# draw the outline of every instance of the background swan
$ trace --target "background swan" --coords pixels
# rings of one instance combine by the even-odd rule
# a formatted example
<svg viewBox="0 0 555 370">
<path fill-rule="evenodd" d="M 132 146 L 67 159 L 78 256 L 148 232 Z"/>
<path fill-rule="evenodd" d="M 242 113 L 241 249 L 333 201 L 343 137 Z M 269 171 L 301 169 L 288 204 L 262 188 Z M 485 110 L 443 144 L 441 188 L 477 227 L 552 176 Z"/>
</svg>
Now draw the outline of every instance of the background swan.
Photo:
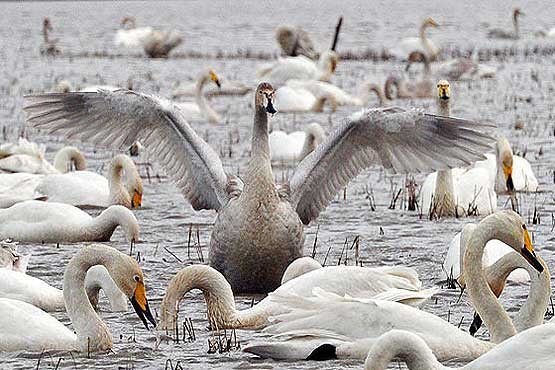
<svg viewBox="0 0 555 370">
<path fill-rule="evenodd" d="M 312 41 L 306 31 L 299 27 L 293 27 L 284 25 L 277 28 L 275 37 L 284 55 L 289 56 L 299 56 L 301 55 L 311 59 L 316 60 L 318 56 L 316 52 Z"/>
<path fill-rule="evenodd" d="M 18 272 L 25 273 L 27 269 L 28 263 L 31 255 L 20 255 L 17 250 L 17 243 L 12 241 L 8 239 L 9 240 L 0 240 L 0 268 L 6 268 L 6 269 Z"/>
<path fill-rule="evenodd" d="M 469 169 L 448 169 L 435 172 L 427 176 L 420 191 L 420 204 L 423 212 L 428 213 L 430 218 L 457 217 L 471 215 L 487 215 L 493 213 L 497 206 L 497 197 L 493 186 L 489 180 L 488 171 L 482 168 L 471 168 Z M 449 81 L 441 80 L 437 84 L 437 107 L 439 115 L 450 116 L 451 93 Z"/>
<path fill-rule="evenodd" d="M 329 50 L 321 54 L 317 63 L 304 56 L 290 57 L 280 58 L 276 61 L 263 67 L 257 71 L 257 75 L 260 79 L 268 82 L 277 87 L 284 85 L 287 81 L 292 79 L 307 80 L 316 80 L 328 82 L 335 71 L 339 60 L 338 55 L 334 52 Z"/>
<path fill-rule="evenodd" d="M 487 35 L 489 38 L 508 39 L 519 39 L 520 37 L 518 21 L 519 16 L 524 15 L 518 7 L 513 10 L 513 18 L 512 16 L 514 30 L 510 31 L 505 30 L 497 28 L 495 29 L 489 30 Z"/>
<path fill-rule="evenodd" d="M 138 241 L 139 235 L 139 228 L 138 223 L 133 213 L 126 208 L 118 205 L 110 206 L 98 216 L 94 218 L 78 208 L 65 204 L 31 200 L 16 204 L 8 209 L 0 209 L 0 239 L 9 238 L 16 241 L 56 243 L 94 241 L 109 241 L 117 226 L 123 226 L 129 241 Z"/>
<path fill-rule="evenodd" d="M 0 268 L 0 298 L 7 298 L 26 302 L 43 310 L 48 312 L 52 311 L 65 310 L 65 304 L 62 290 L 56 288 L 37 278 L 15 271 L 5 268 Z M 96 309 L 99 299 L 100 290 L 102 290 L 107 297 L 112 311 L 127 311 L 127 299 L 115 284 L 105 267 L 98 265 L 90 268 L 87 272 L 85 280 L 85 290 L 94 309 Z"/>
<path fill-rule="evenodd" d="M 91 266 L 102 265 L 106 268 L 121 291 L 130 299 L 137 314 L 148 329 L 147 319 L 155 326 L 155 321 L 150 311 L 146 297 L 143 274 L 136 261 L 132 258 L 110 247 L 102 245 L 83 246 L 69 262 L 64 275 L 63 293 L 67 311 L 75 331 L 75 333 L 53 317 L 36 307 L 25 302 L 0 297 L 0 325 L 2 329 L 2 336 L 0 340 L 0 351 L 9 352 L 18 351 L 41 352 L 45 350 L 74 350 L 87 353 L 109 350 L 112 346 L 112 337 L 107 327 L 94 310 L 83 288 L 86 273 Z"/>
<path fill-rule="evenodd" d="M 430 61 L 436 61 L 440 51 L 438 47 L 436 47 L 432 41 L 427 38 L 426 31 L 429 27 L 435 28 L 440 26 L 431 18 L 426 18 L 422 23 L 419 30 L 419 37 L 411 37 L 401 40 L 390 52 L 398 59 L 406 59 L 410 53 L 417 51 L 424 53 Z"/>
<path fill-rule="evenodd" d="M 478 63 L 469 58 L 462 57 L 460 58 L 455 58 L 441 62 L 435 70 L 435 75 L 441 78 L 452 80 L 467 80 L 487 78 L 495 78 L 497 71 L 496 67 Z"/>
<path fill-rule="evenodd" d="M 174 103 L 182 112 L 185 117 L 188 121 L 207 121 L 213 123 L 218 123 L 222 120 L 218 113 L 211 108 L 203 93 L 203 89 L 207 82 L 211 81 L 219 88 L 222 86 L 216 74 L 213 70 L 209 70 L 200 76 L 196 84 L 195 93 L 195 102 L 176 102 Z"/>
<path fill-rule="evenodd" d="M 146 54 L 152 58 L 163 58 L 167 57 L 170 51 L 182 43 L 182 37 L 176 30 L 168 31 L 162 31 L 156 30 L 151 27 L 143 27 L 137 28 L 134 17 L 124 17 L 121 22 L 122 29 L 118 30 L 114 38 L 114 44 L 119 47 L 124 47 L 131 48 L 142 47 Z"/>
<path fill-rule="evenodd" d="M 301 161 L 289 182 L 288 196 L 276 186 L 270 159 L 268 114 L 276 113 L 273 103 L 275 91 L 269 83 L 260 83 L 255 94 L 251 157 L 243 179 L 226 175 L 217 153 L 193 131 L 180 111 L 166 101 L 151 96 L 125 92 L 75 93 L 27 96 L 28 122 L 35 127 L 73 133 L 80 137 L 87 137 L 97 144 L 128 147 L 134 140 L 140 140 L 151 154 L 159 160 L 169 176 L 179 187 L 194 209 L 213 209 L 218 211 L 210 242 L 209 263 L 223 274 L 236 292 L 268 292 L 276 289 L 287 266 L 301 255 L 304 241 L 303 226 L 316 219 L 338 192 L 364 169 L 373 165 L 381 165 L 396 172 L 423 171 L 462 165 L 482 158 L 481 153 L 488 148 L 491 138 L 481 132 L 487 125 L 449 117 L 440 117 L 413 110 L 398 108 L 366 109 L 352 115 L 335 129 L 317 149 Z M 231 192 L 227 185 L 231 180 L 238 184 Z M 70 114 L 64 101 L 72 101 Z"/>
<path fill-rule="evenodd" d="M 555 367 L 555 358 L 552 351 L 555 341 L 555 324 L 546 324 L 523 332 L 505 341 L 477 359 L 460 368 L 444 367 L 437 359 L 424 340 L 411 332 L 400 330 L 393 330 L 382 335 L 371 348 L 366 358 L 365 365 L 365 370 L 385 370 L 394 359 L 400 360 L 406 363 L 409 370 L 499 370 L 516 369 L 525 370 L 550 369 Z"/>
<path fill-rule="evenodd" d="M 412 52 L 409 58 L 409 63 L 406 68 L 408 70 L 412 62 L 420 61 L 424 63 L 424 68 L 422 77 L 414 80 L 407 80 L 395 75 L 389 76 L 386 80 L 384 86 L 384 93 L 386 98 L 390 100 L 397 98 L 403 99 L 410 98 L 429 98 L 435 96 L 434 83 L 432 79 L 430 66 L 428 57 L 424 54 L 420 52 Z"/>
<path fill-rule="evenodd" d="M 269 135 L 270 159 L 274 162 L 294 162 L 302 160 L 318 146 L 326 137 L 324 129 L 317 123 L 311 123 L 302 131 L 296 131 L 288 134 L 283 131 L 278 130 L 272 131 Z"/>
<path fill-rule="evenodd" d="M 337 106 L 334 97 L 328 94 L 318 95 L 313 94 L 311 91 L 302 87 L 285 85 L 277 89 L 275 96 L 276 106 L 279 112 L 287 113 L 296 112 L 323 112 L 325 104 L 329 103 L 331 107 L 331 111 L 335 111 Z"/>
<path fill-rule="evenodd" d="M 294 294 L 306 297 L 312 296 L 313 287 L 320 287 L 339 294 L 368 298 L 378 296 L 391 300 L 413 305 L 420 304 L 437 291 L 433 289 L 422 289 L 422 285 L 416 273 L 413 269 L 401 267 L 383 267 L 371 268 L 352 266 L 331 266 L 308 272 L 286 282 L 278 288 L 273 294 Z M 233 328 L 256 329 L 264 327 L 269 324 L 268 317 L 288 311 L 281 304 L 269 298 L 265 298 L 250 309 L 239 311 L 235 308 L 234 297 L 230 285 L 220 273 L 208 266 L 200 265 L 192 265 L 184 268 L 173 278 L 168 286 L 161 308 L 161 329 L 174 330 L 177 319 L 179 302 L 188 291 L 195 289 L 199 289 L 203 292 L 207 306 L 209 323 L 213 329 Z"/>
<path fill-rule="evenodd" d="M 205 85 L 203 89 L 203 95 L 207 97 L 222 96 L 243 96 L 252 91 L 252 87 L 237 81 L 229 80 L 218 76 L 218 80 L 220 81 L 220 86 L 214 85 Z M 197 88 L 198 82 L 191 82 L 189 83 L 181 84 L 172 92 L 172 98 L 193 97 L 197 95 Z"/>
<path fill-rule="evenodd" d="M 48 17 L 44 17 L 43 22 L 43 26 L 42 30 L 43 36 L 43 43 L 40 47 L 40 53 L 43 55 L 53 56 L 61 53 L 61 51 L 57 45 L 58 39 L 50 39 L 49 32 L 53 31 L 52 23 Z"/>
</svg>

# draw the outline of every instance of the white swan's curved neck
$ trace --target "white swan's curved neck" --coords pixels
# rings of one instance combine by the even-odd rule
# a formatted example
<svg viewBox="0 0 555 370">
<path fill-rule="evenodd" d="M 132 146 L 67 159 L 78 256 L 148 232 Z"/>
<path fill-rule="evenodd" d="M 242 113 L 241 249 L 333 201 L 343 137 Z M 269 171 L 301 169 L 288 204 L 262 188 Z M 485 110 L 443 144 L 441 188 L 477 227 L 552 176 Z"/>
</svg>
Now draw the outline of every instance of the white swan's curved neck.
<svg viewBox="0 0 555 370">
<path fill-rule="evenodd" d="M 90 267 L 100 264 L 110 269 L 112 265 L 112 259 L 105 249 L 97 251 L 93 246 L 82 250 L 73 258 L 69 262 L 64 275 L 64 284 L 63 293 L 68 315 L 75 329 L 77 336 L 77 348 L 82 351 L 101 351 L 111 349 L 112 341 L 112 337 L 107 327 L 96 313 L 88 299 L 85 289 L 84 283 L 87 271 Z"/>
<path fill-rule="evenodd" d="M 209 79 L 205 74 L 196 82 L 195 93 L 195 102 L 199 107 L 201 112 L 206 115 L 209 121 L 214 122 L 218 122 L 219 118 L 218 114 L 211 108 L 203 93 L 204 87 L 209 80 Z"/>
<path fill-rule="evenodd" d="M 454 216 L 456 213 L 456 203 L 454 191 L 454 183 L 451 169 L 444 170 L 439 170 L 437 174 L 435 190 L 434 189 L 433 212 L 437 217 L 448 216 Z M 445 99 L 437 98 L 438 110 L 438 114 L 444 116 L 450 116 L 450 106 L 449 99 Z"/>
<path fill-rule="evenodd" d="M 431 44 L 426 35 L 426 28 L 428 27 L 427 23 L 423 23 L 420 28 L 419 34 L 422 44 L 428 55 L 430 57 L 434 54 L 434 50 L 432 48 Z M 428 72 L 431 73 L 431 72 L 432 71 Z M 429 65 L 428 68 L 429 70 Z"/>
</svg>

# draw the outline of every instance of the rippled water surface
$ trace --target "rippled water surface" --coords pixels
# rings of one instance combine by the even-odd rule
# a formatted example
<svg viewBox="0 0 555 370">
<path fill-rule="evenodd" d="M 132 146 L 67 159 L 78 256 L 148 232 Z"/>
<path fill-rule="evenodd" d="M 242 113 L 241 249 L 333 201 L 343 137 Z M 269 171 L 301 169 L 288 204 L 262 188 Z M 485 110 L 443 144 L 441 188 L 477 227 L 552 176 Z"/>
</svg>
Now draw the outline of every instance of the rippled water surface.
<svg viewBox="0 0 555 370">
<path fill-rule="evenodd" d="M 329 45 L 336 20 L 340 12 L 345 18 L 339 46 L 341 53 L 388 48 L 404 37 L 416 35 L 418 24 L 425 16 L 433 16 L 442 27 L 430 33 L 437 43 L 450 50 L 484 49 L 502 51 L 489 54 L 487 63 L 500 68 L 495 80 L 452 83 L 454 116 L 497 123 L 496 135 L 508 136 L 515 152 L 526 155 L 539 179 L 542 193 L 520 196 L 523 216 L 530 221 L 535 208 L 539 213 L 541 224 L 530 224 L 538 252 L 553 269 L 555 244 L 553 231 L 555 150 L 553 98 L 555 75 L 554 43 L 533 37 L 536 30 L 554 27 L 551 0 L 522 1 L 518 3 L 527 15 L 522 20 L 522 40 L 515 42 L 486 40 L 487 27 L 511 27 L 509 4 L 503 1 L 427 2 L 400 2 L 352 0 L 308 2 L 286 1 L 272 2 L 219 0 L 176 2 L 78 2 L 0 3 L 0 62 L 0 123 L 4 140 L 14 140 L 22 133 L 46 146 L 49 160 L 66 141 L 25 128 L 21 97 L 27 92 L 52 91 L 60 80 L 68 80 L 76 89 L 95 84 L 126 85 L 131 80 L 135 89 L 169 97 L 177 83 L 193 79 L 210 66 L 222 76 L 254 85 L 255 71 L 264 61 L 253 58 L 217 58 L 209 56 L 254 53 L 277 54 L 272 32 L 281 23 L 299 24 L 308 29 L 321 50 Z M 388 209 L 393 193 L 404 186 L 405 177 L 390 175 L 377 167 L 363 172 L 306 230 L 305 254 L 311 254 L 317 230 L 316 259 L 336 264 L 347 240 L 349 247 L 355 237 L 360 236 L 361 261 L 365 266 L 400 265 L 415 267 L 426 287 L 441 286 L 441 265 L 449 242 L 465 223 L 476 219 L 457 219 L 432 222 L 412 211 Z M 239 351 L 208 355 L 208 331 L 205 305 L 200 292 L 192 292 L 181 305 L 182 318 L 191 317 L 197 338 L 195 342 L 163 343 L 155 350 L 155 336 L 145 330 L 133 313 L 114 314 L 104 311 L 100 313 L 114 335 L 114 353 L 86 357 L 80 354 L 46 354 L 37 366 L 42 369 L 65 368 L 92 369 L 164 369 L 169 360 L 186 368 L 227 369 L 362 369 L 362 361 L 280 363 L 260 360 Z M 141 228 L 142 241 L 133 252 L 140 257 L 153 307 L 157 309 L 169 280 L 181 267 L 200 261 L 196 248 L 187 249 L 189 227 L 199 235 L 203 258 L 209 254 L 207 245 L 215 215 L 212 211 L 194 212 L 173 184 L 167 182 L 159 166 L 153 162 L 145 184 L 144 207 L 136 212 Z M 213 99 L 212 104 L 225 118 L 220 126 L 194 122 L 193 126 L 222 156 L 227 171 L 240 174 L 245 170 L 249 148 L 252 117 L 251 96 Z M 143 59 L 140 51 L 116 50 L 112 42 L 120 18 L 132 14 L 140 25 L 178 29 L 186 38 L 170 60 Z M 33 253 L 29 273 L 61 289 L 64 267 L 80 245 L 22 245 L 22 253 Z M 402 70 L 403 64 L 392 61 L 359 61 L 342 61 L 333 82 L 352 92 L 366 78 L 382 84 L 389 73 Z M 459 291 L 444 289 L 423 308 L 467 329 L 473 314 L 466 295 L 458 302 Z M 296 131 L 313 120 L 330 130 L 354 109 L 342 108 L 334 114 L 277 114 L 272 120 L 273 127 Z M 39 56 L 42 16 L 50 16 L 63 54 L 53 59 Z M 90 168 L 104 173 L 114 152 L 85 143 L 72 142 L 85 151 Z M 36 354 L 5 354 L 0 356 L 1 369 L 37 369 Z M 509 285 L 503 296 L 503 304 L 514 313 L 527 295 L 528 286 Z M 264 334 L 237 330 L 239 344 L 262 338 Z M 111 244 L 122 251 L 130 250 L 120 230 L 116 232 Z M 432 100 L 395 102 L 435 110 Z M 237 297 L 238 307 L 249 307 L 252 296 Z M 293 169 L 275 169 L 276 179 L 286 177 Z M 367 193 L 373 193 L 377 209 L 372 212 Z M 514 131 L 516 121 L 524 122 L 524 130 Z M 354 263 L 354 250 L 348 249 L 348 263 Z M 507 208 L 507 199 L 499 197 L 499 207 Z M 55 316 L 68 323 L 66 315 L 58 312 Z M 207 57 L 188 58 L 193 52 Z M 414 175 L 420 184 L 425 175 Z M 144 155 L 139 162 L 152 162 Z"/>
</svg>

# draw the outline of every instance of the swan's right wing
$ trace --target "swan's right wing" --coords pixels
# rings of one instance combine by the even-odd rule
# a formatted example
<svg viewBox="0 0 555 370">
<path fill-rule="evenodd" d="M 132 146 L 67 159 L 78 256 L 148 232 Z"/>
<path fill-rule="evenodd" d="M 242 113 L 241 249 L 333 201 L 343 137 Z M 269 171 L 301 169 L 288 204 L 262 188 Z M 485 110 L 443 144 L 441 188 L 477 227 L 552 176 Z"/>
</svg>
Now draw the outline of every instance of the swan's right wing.
<svg viewBox="0 0 555 370">
<path fill-rule="evenodd" d="M 51 133 L 61 131 L 69 138 L 78 138 L 102 145 L 120 148 L 127 148 L 137 140 L 144 144 L 148 152 L 152 154 L 195 209 L 219 209 L 228 201 L 228 194 L 225 190 L 227 178 L 218 155 L 206 142 L 195 133 L 179 110 L 170 101 L 125 90 L 109 91 L 101 90 L 96 92 L 55 93 L 25 96 L 26 104 L 25 110 L 28 114 L 28 123 L 35 128 L 47 130 Z"/>
</svg>

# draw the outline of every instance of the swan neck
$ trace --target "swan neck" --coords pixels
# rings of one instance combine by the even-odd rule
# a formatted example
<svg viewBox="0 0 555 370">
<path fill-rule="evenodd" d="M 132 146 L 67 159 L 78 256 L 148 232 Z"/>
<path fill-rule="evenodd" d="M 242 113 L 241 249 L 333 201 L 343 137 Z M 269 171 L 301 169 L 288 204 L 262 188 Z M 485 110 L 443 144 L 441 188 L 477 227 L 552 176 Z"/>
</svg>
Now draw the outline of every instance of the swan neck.
<svg viewBox="0 0 555 370">
<path fill-rule="evenodd" d="M 122 206 L 117 205 L 113 205 L 104 210 L 100 215 L 93 219 L 85 226 L 83 234 L 86 236 L 91 236 L 85 241 L 109 241 L 117 226 L 121 225 L 125 230 L 130 240 L 138 241 L 138 224 L 129 210 Z"/>
<path fill-rule="evenodd" d="M 389 77 L 388 77 L 385 83 L 384 88 L 385 97 L 390 100 L 394 99 L 395 97 L 393 96 L 392 87 L 395 86 L 397 97 L 399 97 L 399 90 L 400 86 L 399 79 L 397 76 L 391 76 Z"/>
<path fill-rule="evenodd" d="M 488 241 L 493 239 L 506 240 L 503 234 L 507 225 L 498 224 L 495 217 L 490 216 L 489 218 L 483 220 L 474 230 L 468 241 L 463 263 L 463 269 L 469 296 L 477 312 L 482 318 L 488 328 L 492 338 L 492 343 L 499 343 L 517 333 L 511 320 L 489 287 L 483 269 L 482 259 L 485 247 Z"/>
<path fill-rule="evenodd" d="M 450 99 L 448 98 L 446 99 L 438 98 L 438 114 L 444 116 L 448 117 L 451 115 L 450 104 Z"/>
<path fill-rule="evenodd" d="M 544 315 L 549 303 L 551 294 L 551 278 L 549 270 L 546 263 L 538 255 L 537 257 L 544 268 L 543 272 L 539 273 L 519 255 L 517 255 L 523 263 L 521 267 L 525 267 L 530 277 L 531 281 L 529 293 L 527 299 L 518 312 L 514 320 L 515 329 L 519 332 L 535 326 L 543 324 L 544 319 Z"/>
<path fill-rule="evenodd" d="M 251 156 L 247 172 L 245 188 L 243 194 L 248 195 L 248 194 L 261 192 L 267 197 L 274 193 L 277 196 L 273 179 L 270 157 L 268 125 L 268 115 L 263 106 L 257 105 L 254 120 L 252 140 Z"/>
</svg>

